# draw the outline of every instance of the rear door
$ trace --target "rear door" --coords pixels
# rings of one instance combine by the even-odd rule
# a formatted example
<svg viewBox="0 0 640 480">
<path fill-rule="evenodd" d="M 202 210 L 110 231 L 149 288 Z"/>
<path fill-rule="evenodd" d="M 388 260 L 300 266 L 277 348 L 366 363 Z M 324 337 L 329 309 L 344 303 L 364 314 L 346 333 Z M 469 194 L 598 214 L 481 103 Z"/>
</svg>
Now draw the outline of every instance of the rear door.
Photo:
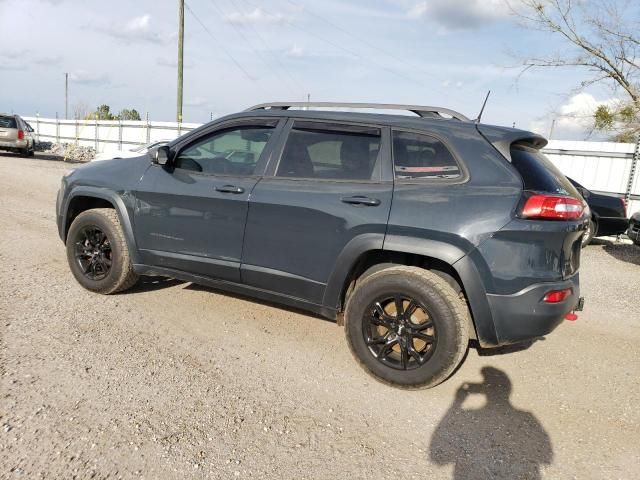
<svg viewBox="0 0 640 480">
<path fill-rule="evenodd" d="M 154 164 L 145 174 L 136 191 L 135 226 L 136 240 L 145 263 L 236 282 L 240 280 L 240 263 L 249 196 L 265 168 L 270 145 L 276 134 L 278 120 L 247 120 L 237 123 L 227 124 L 188 140 L 186 144 L 177 144 L 171 168 Z"/>
<path fill-rule="evenodd" d="M 367 235 L 378 239 L 378 248 L 382 248 L 392 197 L 393 181 L 382 174 L 384 164 L 390 165 L 388 131 L 375 126 L 291 120 L 274 161 L 270 163 L 268 172 L 255 187 L 250 199 L 241 271 L 243 283 L 321 305 L 326 285 L 340 254 L 356 237 Z"/>
</svg>

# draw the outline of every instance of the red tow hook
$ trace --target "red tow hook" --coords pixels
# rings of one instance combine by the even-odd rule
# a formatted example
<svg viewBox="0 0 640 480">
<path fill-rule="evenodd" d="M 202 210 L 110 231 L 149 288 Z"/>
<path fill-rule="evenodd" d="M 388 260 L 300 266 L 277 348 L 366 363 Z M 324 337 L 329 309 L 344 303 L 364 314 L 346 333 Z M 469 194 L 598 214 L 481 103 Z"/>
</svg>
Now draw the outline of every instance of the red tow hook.
<svg viewBox="0 0 640 480">
<path fill-rule="evenodd" d="M 573 312 L 570 312 L 565 315 L 565 319 L 569 321 L 575 321 L 578 319 L 578 315 L 577 314 Z"/>
</svg>

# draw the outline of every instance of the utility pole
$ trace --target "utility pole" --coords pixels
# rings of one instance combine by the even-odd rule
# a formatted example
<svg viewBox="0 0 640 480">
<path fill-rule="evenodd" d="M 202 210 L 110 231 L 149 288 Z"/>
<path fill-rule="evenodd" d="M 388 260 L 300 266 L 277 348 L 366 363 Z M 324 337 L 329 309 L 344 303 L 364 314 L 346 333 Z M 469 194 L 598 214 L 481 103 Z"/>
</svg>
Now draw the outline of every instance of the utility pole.
<svg viewBox="0 0 640 480">
<path fill-rule="evenodd" d="M 177 122 L 182 123 L 183 92 L 183 55 L 184 33 L 184 0 L 179 0 L 179 23 L 178 46 L 178 71 L 177 94 Z"/>
<path fill-rule="evenodd" d="M 65 73 L 65 120 L 69 119 L 68 118 L 68 73 Z"/>
</svg>

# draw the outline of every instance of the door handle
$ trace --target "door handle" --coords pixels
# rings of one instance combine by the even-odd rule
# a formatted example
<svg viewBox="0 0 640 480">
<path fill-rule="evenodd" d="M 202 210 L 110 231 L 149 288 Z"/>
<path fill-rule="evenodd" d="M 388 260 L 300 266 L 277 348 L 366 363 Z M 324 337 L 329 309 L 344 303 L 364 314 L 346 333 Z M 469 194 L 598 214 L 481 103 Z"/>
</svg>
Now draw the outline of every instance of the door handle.
<svg viewBox="0 0 640 480">
<path fill-rule="evenodd" d="M 381 201 L 378 199 L 363 196 L 359 196 L 355 195 L 357 196 L 344 197 L 340 199 L 344 203 L 355 205 L 376 206 L 380 205 Z"/>
<path fill-rule="evenodd" d="M 222 193 L 227 193 L 240 194 L 244 192 L 244 188 L 235 186 L 233 185 L 223 185 L 225 186 L 216 187 L 215 190 Z"/>
</svg>

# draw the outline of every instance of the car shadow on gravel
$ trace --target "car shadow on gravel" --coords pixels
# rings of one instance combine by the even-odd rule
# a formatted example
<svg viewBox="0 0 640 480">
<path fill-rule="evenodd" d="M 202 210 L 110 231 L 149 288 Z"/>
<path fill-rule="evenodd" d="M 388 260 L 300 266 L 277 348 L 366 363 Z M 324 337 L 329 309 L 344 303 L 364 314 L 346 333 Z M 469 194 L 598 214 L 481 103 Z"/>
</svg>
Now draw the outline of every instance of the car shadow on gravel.
<svg viewBox="0 0 640 480">
<path fill-rule="evenodd" d="M 593 241 L 593 245 L 597 245 L 602 246 L 603 250 L 610 255 L 618 260 L 638 265 L 640 265 L 640 246 L 627 243 L 621 243 L 603 239 L 598 239 Z"/>
<path fill-rule="evenodd" d="M 532 413 L 515 408 L 510 402 L 512 383 L 505 371 L 491 367 L 484 367 L 481 371 L 484 380 L 480 383 L 463 384 L 456 391 L 454 401 L 432 435 L 430 446 L 430 460 L 439 465 L 454 465 L 453 480 L 478 478 L 509 479 L 541 479 L 540 466 L 552 464 L 553 450 L 549 435 L 541 423 Z M 477 405 L 477 396 L 484 397 L 485 403 L 479 408 L 466 407 L 467 404 Z"/>
<path fill-rule="evenodd" d="M 121 294 L 129 294 L 146 292 L 150 292 L 167 288 L 186 283 L 186 282 L 166 277 L 142 276 L 134 286 Z"/>
<path fill-rule="evenodd" d="M 309 317 L 315 318 L 333 323 L 337 323 L 335 321 L 326 318 L 322 316 L 306 310 L 278 303 L 260 299 L 224 290 L 219 290 L 212 287 L 191 283 L 183 288 L 190 290 L 208 292 L 222 295 L 244 301 L 247 301 L 252 303 L 271 307 L 303 315 Z"/>
</svg>

